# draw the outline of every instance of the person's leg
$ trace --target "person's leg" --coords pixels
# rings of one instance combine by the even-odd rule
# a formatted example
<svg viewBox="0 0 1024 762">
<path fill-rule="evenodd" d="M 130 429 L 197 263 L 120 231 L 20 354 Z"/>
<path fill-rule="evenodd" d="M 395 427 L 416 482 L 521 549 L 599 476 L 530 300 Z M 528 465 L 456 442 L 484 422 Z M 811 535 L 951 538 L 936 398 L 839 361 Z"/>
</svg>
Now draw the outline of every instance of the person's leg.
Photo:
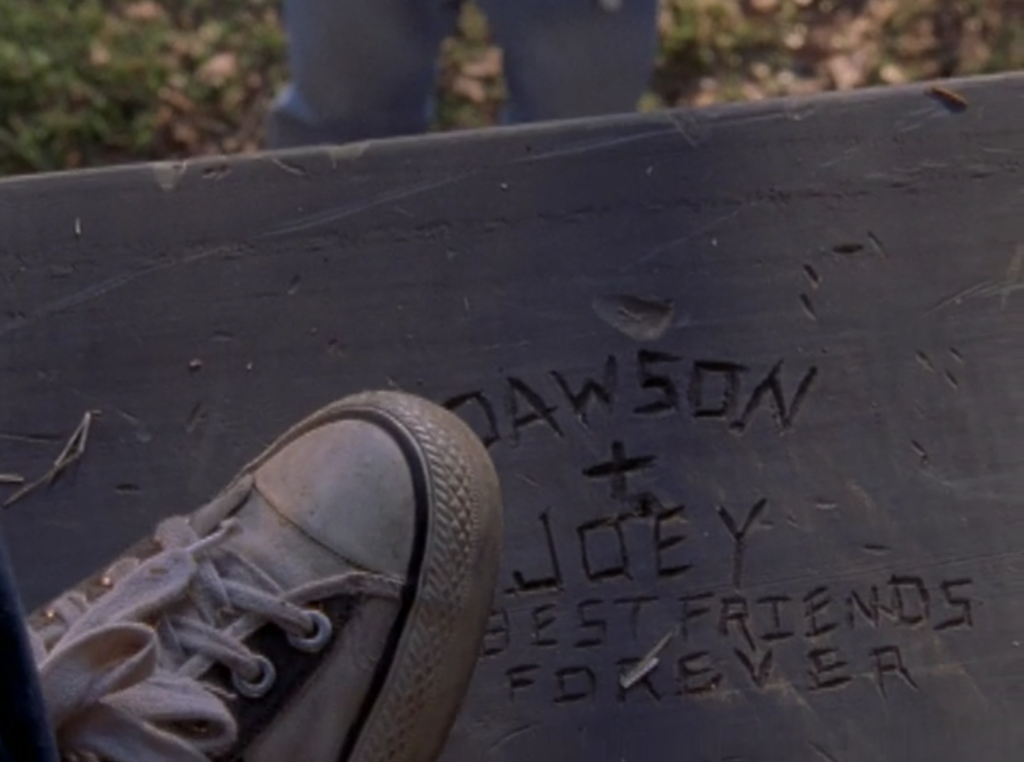
<svg viewBox="0 0 1024 762">
<path fill-rule="evenodd" d="M 0 533 L 0 762 L 57 762 L 58 757 L 55 743 L 43 701 L 33 656 L 29 643 L 19 596 L 16 589 L 3 538 Z"/>
<path fill-rule="evenodd" d="M 657 21 L 658 0 L 480 0 L 497 42 L 504 50 L 505 72 L 510 98 L 506 114 L 506 121 L 523 122 L 633 111 L 650 78 L 657 49 Z"/>
<path fill-rule="evenodd" d="M 289 57 L 292 80 L 275 102 L 268 121 L 268 142 L 272 148 L 355 141 L 369 138 L 420 133 L 428 128 L 440 44 L 457 20 L 459 0 L 284 0 L 284 18 L 289 40 Z"/>
</svg>

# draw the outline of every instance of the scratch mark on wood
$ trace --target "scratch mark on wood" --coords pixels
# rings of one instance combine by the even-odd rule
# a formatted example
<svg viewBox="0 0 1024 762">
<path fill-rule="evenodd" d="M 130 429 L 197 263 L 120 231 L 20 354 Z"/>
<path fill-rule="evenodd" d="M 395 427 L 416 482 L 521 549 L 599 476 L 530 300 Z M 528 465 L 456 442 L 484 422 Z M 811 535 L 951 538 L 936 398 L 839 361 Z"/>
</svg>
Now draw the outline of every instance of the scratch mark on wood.
<svg viewBox="0 0 1024 762">
<path fill-rule="evenodd" d="M 27 326 L 34 324 L 51 316 L 87 302 L 106 296 L 138 279 L 160 271 L 193 263 L 234 251 L 239 247 L 231 246 L 215 246 L 178 259 L 143 266 L 133 271 L 115 276 L 79 290 L 70 295 L 41 306 L 21 320 L 10 322 L 0 328 L 1 338 Z"/>
<path fill-rule="evenodd" d="M 489 746 L 489 751 L 494 752 L 509 742 L 518 737 L 539 727 L 539 723 L 532 723 L 514 729 L 503 735 Z"/>
<path fill-rule="evenodd" d="M 332 224 L 382 205 L 428 192 L 460 181 L 476 172 L 465 172 L 438 180 L 417 183 L 401 187 L 393 191 L 379 195 L 365 202 L 355 203 L 328 211 L 294 219 L 259 236 L 259 238 L 271 238 L 305 231 Z"/>
<path fill-rule="evenodd" d="M 556 148 L 544 153 L 534 154 L 515 160 L 513 164 L 531 163 L 574 155 L 588 153 L 608 148 L 642 141 L 655 137 L 665 136 L 676 132 L 676 130 L 663 128 L 632 135 L 607 139 L 591 140 L 564 147 Z"/>
<path fill-rule="evenodd" d="M 997 290 L 1001 287 L 988 279 L 964 288 L 942 299 L 931 307 L 927 312 L 928 315 L 942 310 L 950 306 L 958 305 L 968 298 L 986 295 L 994 286 Z"/>
<path fill-rule="evenodd" d="M 819 758 L 825 762 L 839 762 L 838 758 L 831 753 L 824 747 L 814 742 L 808 741 L 808 744 L 812 750 L 816 753 Z"/>
<path fill-rule="evenodd" d="M 271 158 L 271 162 L 280 169 L 291 175 L 301 177 L 308 177 L 308 172 L 302 168 L 298 166 L 285 161 L 276 157 Z"/>
<path fill-rule="evenodd" d="M 1017 248 L 1016 252 L 1011 261 L 1007 271 L 1005 284 L 1001 292 L 1001 308 L 1005 310 L 1010 297 L 1014 291 L 1019 290 L 1024 286 L 1022 283 L 1022 275 L 1024 275 L 1024 244 L 1020 244 Z"/>
</svg>

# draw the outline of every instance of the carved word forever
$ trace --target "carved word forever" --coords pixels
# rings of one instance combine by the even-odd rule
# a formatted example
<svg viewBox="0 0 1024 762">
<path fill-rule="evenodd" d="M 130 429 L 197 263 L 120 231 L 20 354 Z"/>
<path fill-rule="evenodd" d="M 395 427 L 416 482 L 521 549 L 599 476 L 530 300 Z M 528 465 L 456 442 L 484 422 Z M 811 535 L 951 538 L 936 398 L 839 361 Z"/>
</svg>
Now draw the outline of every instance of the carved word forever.
<svg viewBox="0 0 1024 762">
<path fill-rule="evenodd" d="M 605 598 L 591 597 L 572 603 L 555 599 L 524 608 L 498 608 L 490 616 L 483 652 L 485 663 L 500 662 L 511 700 L 545 694 L 558 706 L 594 700 L 602 691 L 612 691 L 620 703 L 643 698 L 660 702 L 670 697 L 701 697 L 728 690 L 768 690 L 775 686 L 796 685 L 811 693 L 848 688 L 860 677 L 869 677 L 882 697 L 897 683 L 910 690 L 919 689 L 906 648 L 920 633 L 929 632 L 928 641 L 954 631 L 969 631 L 975 628 L 971 578 L 940 579 L 933 583 L 918 575 L 896 573 L 881 583 L 840 586 L 818 585 L 806 590 L 765 590 L 749 595 L 697 592 L 671 597 L 650 594 Z M 641 663 L 650 644 L 670 626 L 674 645 L 659 656 L 657 667 L 624 687 L 617 676 Z"/>
</svg>

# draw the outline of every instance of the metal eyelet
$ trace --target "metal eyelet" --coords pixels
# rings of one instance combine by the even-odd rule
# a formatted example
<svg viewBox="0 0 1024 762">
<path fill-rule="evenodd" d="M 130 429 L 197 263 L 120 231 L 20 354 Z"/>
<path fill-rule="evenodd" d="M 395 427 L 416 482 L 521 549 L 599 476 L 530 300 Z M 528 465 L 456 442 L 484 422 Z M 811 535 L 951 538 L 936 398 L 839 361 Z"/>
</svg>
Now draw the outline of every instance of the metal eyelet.
<svg viewBox="0 0 1024 762">
<path fill-rule="evenodd" d="M 329 618 L 321 611 L 309 608 L 308 612 L 313 626 L 311 635 L 306 636 L 300 636 L 289 633 L 287 639 L 291 646 L 303 652 L 312 653 L 319 652 L 329 641 L 333 632 L 333 625 Z"/>
<path fill-rule="evenodd" d="M 263 697 L 271 688 L 276 680 L 276 670 L 272 662 L 264 656 L 259 655 L 255 657 L 259 670 L 259 675 L 256 680 L 252 681 L 247 680 L 235 672 L 232 672 L 232 682 L 238 693 L 247 698 L 256 699 Z"/>
</svg>

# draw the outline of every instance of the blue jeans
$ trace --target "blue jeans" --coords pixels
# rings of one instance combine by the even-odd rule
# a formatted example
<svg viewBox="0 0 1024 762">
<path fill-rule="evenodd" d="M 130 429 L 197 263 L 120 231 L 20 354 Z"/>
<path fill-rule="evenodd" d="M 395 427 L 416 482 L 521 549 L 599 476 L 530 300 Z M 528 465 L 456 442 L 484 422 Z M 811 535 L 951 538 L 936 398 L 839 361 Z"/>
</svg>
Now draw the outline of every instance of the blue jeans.
<svg viewBox="0 0 1024 762">
<path fill-rule="evenodd" d="M 25 629 L 25 621 L 2 536 L 0 534 L 0 762 L 59 762 L 56 746 L 43 702 L 36 669 Z"/>
<path fill-rule="evenodd" d="M 289 56 L 292 80 L 273 105 L 268 124 L 269 143 L 276 148 L 422 133 L 430 124 L 440 44 L 454 29 L 461 0 L 284 0 L 284 17 L 289 39 Z M 512 123 L 597 115 L 634 110 L 651 74 L 657 47 L 656 20 L 659 0 L 478 0 L 488 19 L 494 37 L 503 50 L 509 101 L 503 119 Z"/>
</svg>

